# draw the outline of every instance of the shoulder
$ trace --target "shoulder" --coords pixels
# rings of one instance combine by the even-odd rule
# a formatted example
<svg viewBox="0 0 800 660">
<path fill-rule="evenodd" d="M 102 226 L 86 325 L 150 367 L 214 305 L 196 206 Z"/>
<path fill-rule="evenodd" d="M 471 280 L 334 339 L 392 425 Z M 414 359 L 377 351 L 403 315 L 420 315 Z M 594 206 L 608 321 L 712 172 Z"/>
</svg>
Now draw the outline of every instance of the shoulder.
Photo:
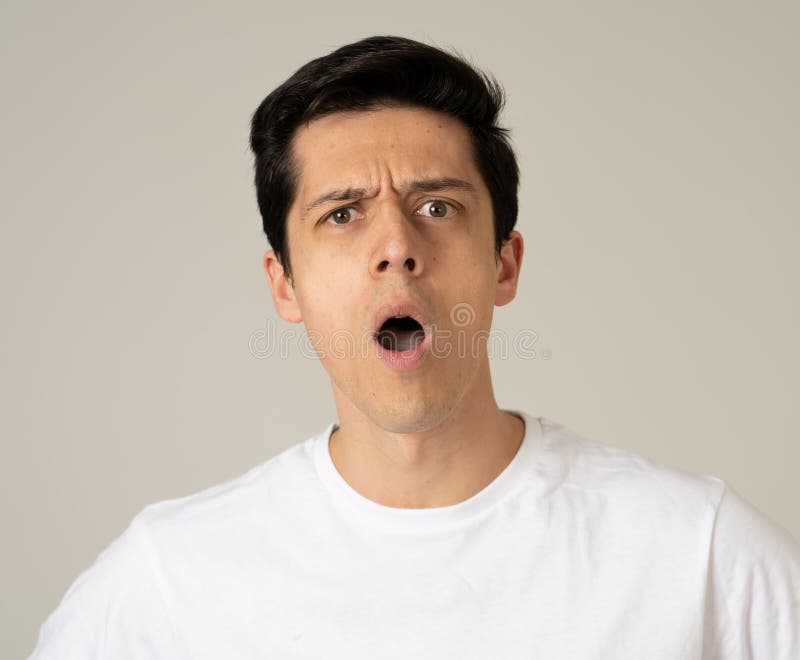
<svg viewBox="0 0 800 660">
<path fill-rule="evenodd" d="M 699 475 L 655 462 L 637 453 L 591 439 L 548 418 L 541 418 L 544 454 L 554 454 L 553 461 L 560 465 L 563 475 L 561 486 L 567 496 L 589 500 L 602 500 L 635 513 L 646 514 L 657 512 L 661 514 L 684 516 L 688 514 L 694 521 L 699 514 L 707 522 L 711 522 L 726 490 L 725 481 L 713 475 Z"/>
<path fill-rule="evenodd" d="M 622 518 L 642 529 L 651 524 L 662 538 L 666 532 L 691 531 L 697 539 L 703 541 L 716 560 L 731 566 L 738 560 L 754 561 L 760 558 L 784 558 L 791 563 L 797 562 L 798 545 L 785 529 L 776 524 L 722 479 L 713 475 L 699 475 L 657 463 L 636 453 L 589 439 L 557 422 L 540 417 L 543 433 L 543 456 L 562 473 L 557 496 L 580 509 L 609 516 L 618 524 Z"/>
<path fill-rule="evenodd" d="M 155 502 L 147 506 L 136 515 L 133 522 L 143 528 L 149 536 L 159 536 L 174 530 L 178 533 L 198 531 L 210 526 L 217 531 L 227 526 L 231 527 L 241 524 L 244 518 L 256 515 L 264 516 L 288 502 L 298 503 L 299 499 L 308 495 L 318 481 L 314 463 L 315 445 L 328 433 L 329 429 L 294 444 L 271 458 L 240 475 L 187 496 Z"/>
<path fill-rule="evenodd" d="M 547 418 L 541 419 L 543 432 L 542 455 L 562 476 L 549 494 L 550 508 L 575 531 L 575 542 L 586 544 L 588 539 L 599 538 L 602 542 L 592 548 L 597 552 L 609 552 L 633 575 L 647 575 L 660 586 L 655 595 L 669 594 L 674 598 L 679 584 L 701 585 L 704 657 L 725 658 L 798 658 L 800 651 L 800 545 L 784 530 L 717 476 L 697 475 L 656 463 L 632 452 L 589 439 Z M 646 580 L 637 583 L 637 589 L 645 589 Z"/>
<path fill-rule="evenodd" d="M 555 508 L 563 519 L 573 519 L 597 536 L 621 545 L 618 551 L 626 556 L 670 556 L 691 551 L 696 562 L 701 563 L 707 554 L 718 509 L 726 488 L 725 482 L 717 476 L 693 474 L 687 471 L 658 463 L 632 451 L 591 439 L 557 422 L 542 418 L 542 457 L 552 467 L 546 471 L 558 471 L 562 473 L 557 486 L 549 495 L 550 506 Z"/>
<path fill-rule="evenodd" d="M 188 496 L 153 503 L 141 510 L 124 530 L 73 583 L 41 628 L 34 658 L 151 657 L 149 648 L 174 649 L 178 643 L 173 633 L 165 587 L 167 579 L 186 570 L 191 575 L 208 575 L 247 529 L 251 534 L 262 532 L 279 511 L 291 510 L 284 503 L 296 504 L 298 493 L 313 491 L 306 486 L 314 479 L 313 451 L 318 435 L 294 445 L 242 475 Z M 184 657 L 177 651 L 168 657 Z"/>
</svg>

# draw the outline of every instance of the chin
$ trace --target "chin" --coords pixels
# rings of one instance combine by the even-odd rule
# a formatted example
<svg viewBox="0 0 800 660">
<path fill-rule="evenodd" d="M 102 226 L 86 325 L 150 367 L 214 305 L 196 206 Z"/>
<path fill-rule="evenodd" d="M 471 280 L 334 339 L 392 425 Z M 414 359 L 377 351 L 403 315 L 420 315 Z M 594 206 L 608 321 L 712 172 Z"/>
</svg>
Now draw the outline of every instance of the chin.
<svg viewBox="0 0 800 660">
<path fill-rule="evenodd" d="M 418 400 L 409 400 L 401 401 L 393 400 L 378 408 L 371 401 L 368 409 L 364 411 L 374 424 L 387 432 L 402 434 L 420 433 L 436 428 L 446 420 L 456 406 L 457 401 L 433 401 L 429 398 L 422 398 Z"/>
</svg>

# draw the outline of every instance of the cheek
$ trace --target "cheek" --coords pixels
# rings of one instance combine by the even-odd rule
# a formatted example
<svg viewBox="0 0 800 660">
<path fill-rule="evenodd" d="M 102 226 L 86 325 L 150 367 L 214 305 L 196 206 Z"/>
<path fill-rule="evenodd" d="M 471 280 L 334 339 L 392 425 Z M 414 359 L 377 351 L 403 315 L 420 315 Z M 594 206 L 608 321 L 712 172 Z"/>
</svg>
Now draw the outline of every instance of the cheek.
<svg viewBox="0 0 800 660">
<path fill-rule="evenodd" d="M 486 249 L 485 245 L 473 245 L 468 249 L 464 249 L 457 258 L 455 262 L 448 264 L 448 268 L 460 275 L 453 280 L 459 290 L 470 299 L 481 300 L 496 288 L 497 268 L 494 258 L 494 252 Z"/>
<path fill-rule="evenodd" d="M 301 305 L 307 308 L 310 312 L 318 309 L 326 309 L 330 304 L 331 296 L 334 300 L 346 290 L 346 281 L 347 277 L 345 271 L 346 262 L 340 258 L 336 258 L 334 251 L 304 248 L 293 255 L 292 266 L 295 279 L 297 297 Z"/>
<path fill-rule="evenodd" d="M 358 306 L 356 290 L 352 282 L 352 275 L 343 266 L 348 265 L 344 259 L 324 259 L 315 257 L 313 268 L 307 266 L 297 271 L 296 290 L 297 298 L 307 332 L 314 342 L 322 347 L 329 347 L 336 342 L 341 343 L 347 341 L 354 342 L 358 336 L 359 320 L 357 316 Z"/>
<path fill-rule="evenodd" d="M 480 258 L 476 257 L 468 266 L 464 273 L 463 279 L 459 282 L 457 297 L 453 298 L 449 312 L 451 320 L 456 324 L 456 317 L 461 316 L 463 329 L 470 333 L 490 329 L 493 315 L 496 289 L 496 272 L 493 257 L 487 259 L 482 254 Z"/>
</svg>

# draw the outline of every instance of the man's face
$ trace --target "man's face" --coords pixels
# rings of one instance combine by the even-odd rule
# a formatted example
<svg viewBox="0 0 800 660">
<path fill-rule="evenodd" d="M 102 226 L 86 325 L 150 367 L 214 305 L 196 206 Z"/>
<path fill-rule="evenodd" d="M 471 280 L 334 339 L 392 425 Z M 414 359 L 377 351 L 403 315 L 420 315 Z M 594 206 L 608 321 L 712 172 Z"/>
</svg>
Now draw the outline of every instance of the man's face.
<svg viewBox="0 0 800 660">
<path fill-rule="evenodd" d="M 279 313 L 288 320 L 302 320 L 334 387 L 337 403 L 352 406 L 382 429 L 398 433 L 414 433 L 436 427 L 477 387 L 488 384 L 485 338 L 491 326 L 493 307 L 513 299 L 516 275 L 509 286 L 503 260 L 496 261 L 491 196 L 476 167 L 468 129 L 455 118 L 421 108 L 395 107 L 325 115 L 300 128 L 293 139 L 293 155 L 299 174 L 295 199 L 286 219 L 294 285 L 287 285 L 269 251 L 264 260 Z M 410 317 L 382 324 L 387 316 Z"/>
</svg>

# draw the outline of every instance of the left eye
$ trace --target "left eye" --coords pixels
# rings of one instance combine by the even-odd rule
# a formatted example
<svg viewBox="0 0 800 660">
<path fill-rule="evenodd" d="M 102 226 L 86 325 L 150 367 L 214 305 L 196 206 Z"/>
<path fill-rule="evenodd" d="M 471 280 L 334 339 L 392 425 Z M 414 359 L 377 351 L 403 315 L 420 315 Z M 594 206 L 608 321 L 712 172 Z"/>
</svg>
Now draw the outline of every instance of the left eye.
<svg viewBox="0 0 800 660">
<path fill-rule="evenodd" d="M 453 204 L 440 200 L 431 200 L 422 205 L 416 213 L 419 214 L 437 218 L 443 218 L 453 214 L 456 210 Z"/>
</svg>

